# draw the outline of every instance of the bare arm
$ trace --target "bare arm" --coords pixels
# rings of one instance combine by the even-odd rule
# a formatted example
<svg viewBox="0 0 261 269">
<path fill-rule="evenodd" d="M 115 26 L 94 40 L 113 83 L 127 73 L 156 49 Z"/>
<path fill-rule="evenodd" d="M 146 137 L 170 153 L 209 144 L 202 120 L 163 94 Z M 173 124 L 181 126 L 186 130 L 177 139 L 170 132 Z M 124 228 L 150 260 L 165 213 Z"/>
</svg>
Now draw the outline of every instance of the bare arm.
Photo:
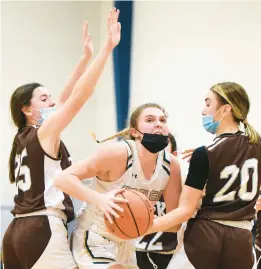
<svg viewBox="0 0 261 269">
<path fill-rule="evenodd" d="M 152 227 L 149 231 L 149 233 L 154 233 L 154 232 L 166 230 L 174 226 L 180 225 L 182 223 L 190 219 L 197 207 L 198 203 L 202 196 L 202 190 L 199 190 L 185 185 L 182 190 L 178 208 L 177 208 L 173 210 L 167 214 L 159 218 L 155 219 Z"/>
<path fill-rule="evenodd" d="M 193 152 L 190 163 L 189 172 L 187 177 L 186 182 L 182 190 L 178 208 L 177 208 L 166 214 L 166 215 L 156 219 L 152 227 L 150 232 L 164 230 L 168 229 L 173 226 L 180 224 L 188 220 L 195 212 L 198 205 L 199 201 L 202 197 L 203 191 L 207 181 L 209 169 L 209 164 L 207 150 L 203 147 L 199 147 Z"/>
<path fill-rule="evenodd" d="M 163 194 L 166 205 L 166 209 L 167 213 L 171 212 L 174 209 L 178 207 L 180 195 L 181 193 L 181 175 L 180 166 L 176 158 L 172 154 L 171 156 L 170 177 L 169 181 L 165 189 Z M 177 226 L 171 228 L 171 232 L 176 232 L 179 230 L 180 226 L 181 225 L 177 225 Z"/>
<path fill-rule="evenodd" d="M 113 209 L 122 210 L 119 206 L 114 203 L 117 202 L 123 202 L 127 200 L 123 199 L 114 197 L 120 190 L 115 190 L 107 194 L 107 195 L 99 193 L 87 187 L 82 184 L 81 180 L 109 173 L 113 170 L 120 168 L 114 164 L 121 164 L 124 159 L 123 163 L 126 164 L 127 158 L 127 151 L 126 146 L 122 143 L 116 143 L 114 144 L 106 145 L 97 150 L 97 152 L 85 160 L 74 163 L 73 165 L 63 171 L 54 181 L 54 186 L 59 189 L 73 197 L 79 200 L 98 206 L 106 215 L 110 219 L 108 212 L 117 217 L 119 215 Z M 105 181 L 107 179 L 101 178 Z"/>
<path fill-rule="evenodd" d="M 90 37 L 90 35 L 88 31 L 88 22 L 84 21 L 83 24 L 83 56 L 81 57 L 69 79 L 62 92 L 59 99 L 59 103 L 60 105 L 64 104 L 71 94 L 72 91 L 76 83 L 80 77 L 84 72 L 88 63 L 90 60 L 93 54 L 93 43 Z"/>
<path fill-rule="evenodd" d="M 108 27 L 109 31 L 107 40 L 104 46 L 91 65 L 82 75 L 76 83 L 72 92 L 70 96 L 61 108 L 55 113 L 51 117 L 44 121 L 43 125 L 39 129 L 38 134 L 40 141 L 47 140 L 55 140 L 59 138 L 60 134 L 67 126 L 72 120 L 83 106 L 93 92 L 93 91 L 100 76 L 107 60 L 113 49 L 113 48 L 117 46 L 120 40 L 120 25 L 117 21 L 118 17 L 118 12 L 114 9 L 110 14 L 109 19 L 109 23 Z"/>
</svg>

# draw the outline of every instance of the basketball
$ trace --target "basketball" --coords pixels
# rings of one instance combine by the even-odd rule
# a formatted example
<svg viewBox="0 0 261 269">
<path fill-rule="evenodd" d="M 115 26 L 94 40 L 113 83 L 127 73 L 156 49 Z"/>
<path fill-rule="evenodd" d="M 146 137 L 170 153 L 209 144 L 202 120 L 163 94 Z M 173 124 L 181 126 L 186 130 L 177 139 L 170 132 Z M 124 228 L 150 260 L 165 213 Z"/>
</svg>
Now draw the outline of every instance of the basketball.
<svg viewBox="0 0 261 269">
<path fill-rule="evenodd" d="M 123 239 L 133 239 L 144 235 L 151 226 L 153 221 L 154 215 L 154 211 L 149 201 L 145 195 L 137 191 L 129 190 L 124 190 L 123 192 L 116 195 L 116 196 L 124 198 L 128 200 L 128 203 L 119 203 L 119 206 L 125 210 L 122 212 L 116 212 L 119 214 L 119 218 L 115 218 L 114 216 L 111 216 L 113 220 L 113 224 L 112 225 L 104 215 L 106 225 L 108 230 L 115 235 Z"/>
</svg>

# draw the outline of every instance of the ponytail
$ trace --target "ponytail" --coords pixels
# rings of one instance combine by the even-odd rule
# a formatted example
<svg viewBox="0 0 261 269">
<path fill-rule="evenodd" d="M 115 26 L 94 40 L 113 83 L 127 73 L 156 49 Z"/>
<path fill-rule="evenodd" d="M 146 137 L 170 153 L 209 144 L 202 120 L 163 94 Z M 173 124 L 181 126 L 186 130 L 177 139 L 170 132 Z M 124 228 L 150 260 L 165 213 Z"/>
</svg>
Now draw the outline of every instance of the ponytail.
<svg viewBox="0 0 261 269">
<path fill-rule="evenodd" d="M 118 137 L 130 138 L 129 129 L 130 128 L 126 128 L 121 131 L 105 139 L 100 141 L 101 140 L 97 140 L 96 135 L 92 132 L 90 132 L 91 135 L 97 143 L 100 143 L 108 141 Z"/>
<path fill-rule="evenodd" d="M 247 135 L 249 138 L 249 142 L 252 144 L 256 144 L 260 145 L 261 143 L 261 138 L 259 133 L 254 129 L 252 125 L 249 124 L 247 120 L 244 120 L 243 123 L 245 127 L 245 131 Z"/>
</svg>

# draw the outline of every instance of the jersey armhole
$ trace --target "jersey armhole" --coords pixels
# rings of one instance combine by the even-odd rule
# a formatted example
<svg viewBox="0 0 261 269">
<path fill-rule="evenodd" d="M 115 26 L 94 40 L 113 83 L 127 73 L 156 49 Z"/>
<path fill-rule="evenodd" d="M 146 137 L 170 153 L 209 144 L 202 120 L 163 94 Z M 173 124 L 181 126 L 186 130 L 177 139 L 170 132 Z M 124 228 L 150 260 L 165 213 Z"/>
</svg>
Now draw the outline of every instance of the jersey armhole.
<svg viewBox="0 0 261 269">
<path fill-rule="evenodd" d="M 39 145 L 41 149 L 44 154 L 45 155 L 49 158 L 55 161 L 59 161 L 62 160 L 62 150 L 61 148 L 63 144 L 62 140 L 60 139 L 58 151 L 58 158 L 55 158 L 51 156 L 46 152 L 42 146 L 39 138 L 38 133 L 39 128 L 37 128 L 36 132 L 35 136 L 36 135 L 37 142 Z"/>
<path fill-rule="evenodd" d="M 133 154 L 132 149 L 128 141 L 126 140 L 123 141 L 126 143 L 127 151 L 128 155 L 126 165 L 126 172 L 133 164 Z"/>
<path fill-rule="evenodd" d="M 168 175 L 169 177 L 170 175 L 170 169 L 171 161 L 171 157 L 170 153 L 165 150 L 163 152 L 163 158 L 162 167 Z"/>
</svg>

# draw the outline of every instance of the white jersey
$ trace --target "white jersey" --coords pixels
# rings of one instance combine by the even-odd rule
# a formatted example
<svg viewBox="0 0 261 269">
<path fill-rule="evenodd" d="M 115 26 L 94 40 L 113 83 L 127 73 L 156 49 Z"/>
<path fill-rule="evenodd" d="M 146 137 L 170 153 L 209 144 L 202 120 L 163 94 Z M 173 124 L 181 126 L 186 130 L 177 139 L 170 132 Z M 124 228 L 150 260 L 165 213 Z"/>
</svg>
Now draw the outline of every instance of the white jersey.
<svg viewBox="0 0 261 269">
<path fill-rule="evenodd" d="M 91 183 L 88 187 L 98 192 L 103 193 L 116 189 L 132 189 L 137 190 L 146 195 L 149 200 L 153 203 L 156 203 L 160 198 L 168 182 L 170 175 L 170 154 L 164 150 L 159 152 L 154 173 L 150 179 L 146 179 L 143 172 L 140 162 L 135 141 L 131 140 L 127 140 L 119 143 L 126 143 L 128 154 L 125 173 L 117 180 L 113 182 L 109 182 L 103 181 L 96 177 L 92 179 Z M 78 224 L 81 229 L 90 230 L 117 241 L 121 241 L 124 239 L 115 238 L 115 236 L 108 234 L 103 217 L 103 213 L 99 211 L 91 205 L 89 206 L 85 203 L 78 213 Z"/>
<path fill-rule="evenodd" d="M 57 209 L 63 211 L 67 216 L 68 221 L 72 220 L 74 216 L 74 211 L 71 198 L 66 194 L 54 187 L 53 181 L 56 176 L 71 165 L 70 155 L 62 141 L 60 142 L 59 153 L 59 158 L 54 158 L 48 155 L 43 149 L 39 141 L 38 134 L 38 126 L 27 126 L 16 135 L 15 139 L 17 151 L 15 162 L 16 162 L 16 168 L 12 172 L 15 178 L 18 192 L 14 199 L 15 203 L 14 209 L 11 211 L 15 216 L 29 214 L 51 208 L 56 210 Z"/>
</svg>

